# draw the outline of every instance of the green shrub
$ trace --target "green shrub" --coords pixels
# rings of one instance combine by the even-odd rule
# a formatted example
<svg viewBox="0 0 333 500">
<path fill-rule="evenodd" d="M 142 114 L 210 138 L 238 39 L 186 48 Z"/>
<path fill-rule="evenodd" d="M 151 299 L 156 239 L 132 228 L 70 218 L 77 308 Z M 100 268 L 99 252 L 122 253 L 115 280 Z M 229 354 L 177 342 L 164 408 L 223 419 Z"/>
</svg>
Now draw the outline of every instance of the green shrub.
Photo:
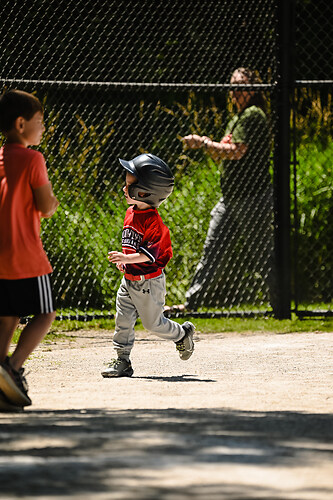
<svg viewBox="0 0 333 500">
<path fill-rule="evenodd" d="M 333 249 L 333 190 L 332 183 L 333 173 L 332 169 L 333 159 L 333 143 L 329 142 L 326 148 L 318 139 L 311 143 L 305 142 L 300 145 L 297 151 L 297 178 L 296 182 L 297 192 L 297 220 L 295 221 L 297 233 L 297 259 L 295 263 L 297 270 L 299 301 L 310 303 L 314 302 L 328 302 L 332 301 L 333 279 L 333 265 L 332 261 Z"/>
</svg>

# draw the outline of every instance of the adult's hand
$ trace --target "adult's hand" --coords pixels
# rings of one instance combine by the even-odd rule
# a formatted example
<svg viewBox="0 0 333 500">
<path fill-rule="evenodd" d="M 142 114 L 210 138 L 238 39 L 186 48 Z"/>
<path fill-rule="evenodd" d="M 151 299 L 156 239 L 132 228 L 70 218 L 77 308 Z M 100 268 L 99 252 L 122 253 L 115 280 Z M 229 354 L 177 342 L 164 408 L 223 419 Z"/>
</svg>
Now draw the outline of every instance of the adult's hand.
<svg viewBox="0 0 333 500">
<path fill-rule="evenodd" d="M 182 142 L 183 141 L 185 146 L 191 149 L 197 149 L 202 148 L 205 137 L 197 135 L 198 134 L 191 134 L 182 138 Z"/>
</svg>

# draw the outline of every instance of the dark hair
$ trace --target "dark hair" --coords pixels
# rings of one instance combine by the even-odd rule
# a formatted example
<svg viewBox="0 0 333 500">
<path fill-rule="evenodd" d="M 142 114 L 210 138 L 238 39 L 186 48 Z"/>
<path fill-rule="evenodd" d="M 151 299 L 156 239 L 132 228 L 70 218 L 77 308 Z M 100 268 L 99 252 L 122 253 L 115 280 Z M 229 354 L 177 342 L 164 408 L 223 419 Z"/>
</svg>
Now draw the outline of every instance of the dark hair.
<svg viewBox="0 0 333 500">
<path fill-rule="evenodd" d="M 33 95 L 23 91 L 13 89 L 4 93 L 0 98 L 0 132 L 7 132 L 12 129 L 17 118 L 21 116 L 27 120 L 30 120 L 35 114 L 37 112 L 43 113 L 43 108 L 38 98 Z"/>
<path fill-rule="evenodd" d="M 257 70 L 252 70 L 249 68 L 241 67 L 234 70 L 232 74 L 238 72 L 246 78 L 249 84 L 258 84 L 263 83 Z M 255 106 L 261 108 L 266 113 L 266 100 L 264 95 L 261 90 L 254 90 L 254 93 L 248 103 L 246 107 Z"/>
</svg>

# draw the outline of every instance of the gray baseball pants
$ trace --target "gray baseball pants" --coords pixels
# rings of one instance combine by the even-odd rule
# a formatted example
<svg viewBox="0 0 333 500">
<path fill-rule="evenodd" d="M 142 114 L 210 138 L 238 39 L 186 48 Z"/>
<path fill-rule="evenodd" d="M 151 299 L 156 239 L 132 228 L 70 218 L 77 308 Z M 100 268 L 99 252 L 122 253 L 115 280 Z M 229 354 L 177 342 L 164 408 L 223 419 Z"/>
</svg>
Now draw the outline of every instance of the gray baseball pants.
<svg viewBox="0 0 333 500">
<path fill-rule="evenodd" d="M 113 340 L 114 347 L 119 357 L 129 360 L 130 353 L 135 341 L 135 332 L 134 328 L 137 319 L 140 318 L 144 327 L 164 339 L 176 342 L 184 337 L 184 331 L 181 325 L 165 317 L 163 313 L 164 309 L 166 289 L 164 272 L 160 276 L 146 280 L 143 276 L 142 281 L 131 281 L 123 277 L 122 281 L 117 293 L 116 304 L 116 322 Z"/>
</svg>

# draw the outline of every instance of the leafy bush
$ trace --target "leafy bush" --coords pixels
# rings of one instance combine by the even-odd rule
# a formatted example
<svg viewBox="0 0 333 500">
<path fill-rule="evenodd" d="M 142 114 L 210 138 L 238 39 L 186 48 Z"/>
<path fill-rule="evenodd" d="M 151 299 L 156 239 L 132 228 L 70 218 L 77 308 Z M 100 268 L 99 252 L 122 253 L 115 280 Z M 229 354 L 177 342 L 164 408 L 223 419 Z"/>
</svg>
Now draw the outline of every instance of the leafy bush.
<svg viewBox="0 0 333 500">
<path fill-rule="evenodd" d="M 297 218 L 295 222 L 296 228 L 297 259 L 295 263 L 297 274 L 299 300 L 303 302 L 328 302 L 332 301 L 333 279 L 333 265 L 332 261 L 333 249 L 333 192 L 332 183 L 333 173 L 332 169 L 333 159 L 333 145 L 331 141 L 326 148 L 318 139 L 311 143 L 302 142 L 297 151 L 297 157 L 298 161 L 296 186 L 297 190 Z"/>
<path fill-rule="evenodd" d="M 332 301 L 333 281 L 333 195 L 332 176 L 333 153 L 332 130 L 332 91 L 325 89 L 300 88 L 295 90 L 295 113 L 292 117 L 292 139 L 295 138 L 296 158 L 296 177 L 294 181 L 296 189 L 296 208 L 293 199 L 292 204 L 292 213 L 295 237 L 292 242 L 296 245 L 294 255 L 295 260 L 293 266 L 296 271 L 295 292 L 299 301 L 305 303 L 328 303 Z M 294 219 L 295 208 L 298 210 Z"/>
</svg>

